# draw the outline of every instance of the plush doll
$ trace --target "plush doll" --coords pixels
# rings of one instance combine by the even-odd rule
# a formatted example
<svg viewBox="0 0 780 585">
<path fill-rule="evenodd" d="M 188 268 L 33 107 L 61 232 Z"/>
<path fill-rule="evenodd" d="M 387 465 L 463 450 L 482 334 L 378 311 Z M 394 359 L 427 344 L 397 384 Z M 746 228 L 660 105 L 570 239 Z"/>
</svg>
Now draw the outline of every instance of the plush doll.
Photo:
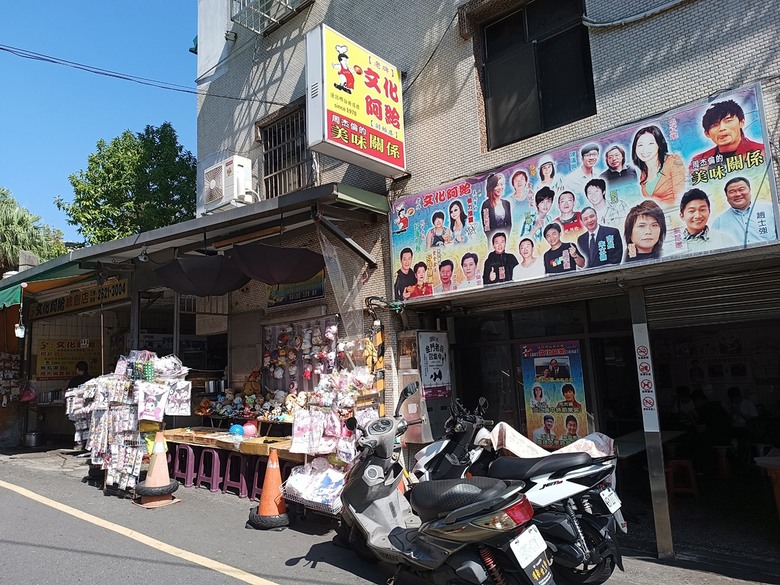
<svg viewBox="0 0 780 585">
<path fill-rule="evenodd" d="M 204 397 L 196 407 L 195 410 L 195 414 L 199 416 L 205 416 L 210 414 L 212 407 L 212 403 L 209 399 Z"/>
<path fill-rule="evenodd" d="M 295 335 L 293 343 L 293 347 L 297 350 L 301 349 L 303 341 L 303 337 L 300 333 Z"/>
<path fill-rule="evenodd" d="M 259 376 L 260 378 L 260 372 L 254 369 L 247 377 L 244 384 L 243 391 L 245 396 L 255 395 L 260 389 Z"/>
<path fill-rule="evenodd" d="M 295 394 L 288 394 L 284 402 L 284 407 L 285 411 L 292 413 L 297 407 L 297 398 Z"/>
<path fill-rule="evenodd" d="M 284 366 L 280 365 L 279 365 L 275 368 L 274 373 L 274 378 L 280 380 L 284 378 L 285 374 L 285 370 Z"/>
<path fill-rule="evenodd" d="M 263 355 L 263 368 L 267 370 L 269 369 L 271 360 L 271 356 L 270 351 L 266 350 Z"/>
<path fill-rule="evenodd" d="M 311 337 L 311 343 L 314 345 L 318 345 L 322 344 L 323 341 L 321 329 L 318 326 L 313 329 L 312 339 Z"/>
<path fill-rule="evenodd" d="M 297 377 L 298 373 L 298 367 L 296 363 L 291 363 L 288 367 L 288 369 L 290 377 Z"/>
<path fill-rule="evenodd" d="M 307 328 L 304 332 L 303 339 L 301 345 L 300 350 L 305 353 L 309 353 L 311 351 L 312 343 L 312 330 Z"/>
<path fill-rule="evenodd" d="M 287 351 L 285 347 L 280 347 L 278 351 L 278 357 L 277 361 L 278 365 L 282 365 L 282 366 L 286 365 L 287 361 Z"/>
<path fill-rule="evenodd" d="M 338 326 L 334 324 L 326 327 L 325 336 L 333 345 L 337 337 L 338 331 Z"/>
<path fill-rule="evenodd" d="M 314 369 L 311 363 L 309 362 L 308 361 L 304 367 L 303 375 L 304 379 L 309 380 L 311 379 L 313 370 Z"/>
<path fill-rule="evenodd" d="M 298 382 L 294 380 L 291 380 L 288 386 L 288 389 L 289 393 L 294 394 L 298 393 Z"/>
</svg>

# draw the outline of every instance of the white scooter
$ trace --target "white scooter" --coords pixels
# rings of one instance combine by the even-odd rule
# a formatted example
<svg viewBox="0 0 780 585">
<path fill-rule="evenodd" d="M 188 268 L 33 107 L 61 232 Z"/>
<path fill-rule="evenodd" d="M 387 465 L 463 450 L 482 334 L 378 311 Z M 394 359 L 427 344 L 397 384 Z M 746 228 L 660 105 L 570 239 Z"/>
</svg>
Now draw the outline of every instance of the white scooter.
<svg viewBox="0 0 780 585">
<path fill-rule="evenodd" d="M 462 478 L 468 475 L 489 477 L 507 480 L 522 480 L 526 485 L 523 492 L 533 505 L 535 513 L 531 523 L 537 526 L 548 545 L 554 562 L 553 569 L 555 577 L 561 583 L 587 583 L 597 585 L 605 582 L 611 575 L 616 565 L 623 571 L 622 558 L 616 539 L 617 530 L 627 531 L 620 508 L 622 502 L 608 483 L 614 471 L 615 456 L 595 458 L 583 452 L 556 454 L 538 458 L 526 458 L 499 456 L 493 452 L 490 434 L 485 427 L 493 425 L 493 421 L 481 418 L 487 407 L 487 401 L 481 398 L 479 405 L 472 414 L 456 400 L 451 407 L 451 416 L 445 426 L 447 435 L 418 452 L 412 473 L 414 480 L 421 482 L 443 479 Z"/>
<path fill-rule="evenodd" d="M 397 566 L 396 572 L 387 584 L 393 584 L 401 575 L 410 573 L 424 578 L 435 585 L 477 584 L 488 583 L 554 585 L 546 544 L 536 527 L 529 523 L 533 515 L 533 508 L 522 492 L 524 485 L 522 481 L 483 477 L 467 479 L 429 481 L 413 486 L 408 500 L 400 490 L 406 472 L 397 457 L 400 451 L 395 439 L 406 431 L 408 424 L 400 415 L 401 403 L 419 389 L 416 383 L 403 389 L 394 417 L 381 417 L 361 429 L 354 418 L 347 421 L 348 428 L 362 432 L 357 442 L 362 451 L 360 458 L 348 474 L 342 494 L 342 520 L 348 531 L 348 542 L 358 550 L 368 551 L 377 558 Z"/>
</svg>

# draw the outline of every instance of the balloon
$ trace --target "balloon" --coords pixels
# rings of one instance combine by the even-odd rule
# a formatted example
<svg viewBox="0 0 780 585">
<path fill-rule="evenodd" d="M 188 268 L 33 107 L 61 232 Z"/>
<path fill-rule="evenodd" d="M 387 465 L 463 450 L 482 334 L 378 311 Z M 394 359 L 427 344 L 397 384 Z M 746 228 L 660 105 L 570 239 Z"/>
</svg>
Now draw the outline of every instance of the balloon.
<svg viewBox="0 0 780 585">
<path fill-rule="evenodd" d="M 253 422 L 248 422 L 243 425 L 243 432 L 244 436 L 249 437 L 253 437 L 257 435 L 257 425 Z"/>
<path fill-rule="evenodd" d="M 244 435 L 244 427 L 238 424 L 233 424 L 229 429 L 229 433 L 235 435 Z"/>
</svg>

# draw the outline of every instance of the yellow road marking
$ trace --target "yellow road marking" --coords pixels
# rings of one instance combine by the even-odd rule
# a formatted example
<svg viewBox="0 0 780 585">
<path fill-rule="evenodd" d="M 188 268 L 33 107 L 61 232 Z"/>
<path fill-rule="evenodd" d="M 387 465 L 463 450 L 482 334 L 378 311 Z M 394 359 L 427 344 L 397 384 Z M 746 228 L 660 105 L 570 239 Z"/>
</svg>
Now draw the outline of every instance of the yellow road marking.
<svg viewBox="0 0 780 585">
<path fill-rule="evenodd" d="M 0 480 L 0 486 L 52 508 L 134 540 L 140 543 L 183 560 L 199 565 L 252 585 L 278 585 L 273 582 L 220 562 L 168 544 L 140 533 L 128 528 L 111 522 L 53 500 L 21 487 Z"/>
</svg>

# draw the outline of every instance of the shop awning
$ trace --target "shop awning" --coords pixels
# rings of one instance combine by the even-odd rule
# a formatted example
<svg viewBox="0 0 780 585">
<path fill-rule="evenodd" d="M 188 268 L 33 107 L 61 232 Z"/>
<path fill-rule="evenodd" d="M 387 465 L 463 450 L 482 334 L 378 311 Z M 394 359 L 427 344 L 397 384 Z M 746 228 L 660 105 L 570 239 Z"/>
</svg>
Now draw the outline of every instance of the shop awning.
<svg viewBox="0 0 780 585">
<path fill-rule="evenodd" d="M 0 291 L 0 310 L 13 305 L 20 304 L 21 300 L 21 286 L 18 284 Z"/>
<path fill-rule="evenodd" d="M 257 241 L 278 244 L 280 235 L 287 239 L 311 231 L 316 223 L 336 234 L 345 245 L 373 265 L 376 260 L 345 234 L 359 225 L 373 223 L 389 212 L 386 194 L 375 193 L 340 183 L 328 183 L 307 188 L 279 197 L 197 218 L 110 242 L 72 251 L 58 258 L 4 279 L 0 283 L 0 294 L 13 295 L 23 281 L 28 283 L 27 293 L 34 294 L 37 282 L 42 287 L 49 287 L 43 281 L 72 277 L 84 278 L 116 275 L 120 271 L 136 273 L 138 284 L 142 289 L 164 285 L 154 269 L 177 258 L 202 256 L 204 252 L 213 253 L 215 248 L 226 249 L 235 244 Z M 143 264 L 137 259 L 143 251 L 152 260 Z M 68 282 L 63 281 L 57 286 L 66 286 Z"/>
</svg>

